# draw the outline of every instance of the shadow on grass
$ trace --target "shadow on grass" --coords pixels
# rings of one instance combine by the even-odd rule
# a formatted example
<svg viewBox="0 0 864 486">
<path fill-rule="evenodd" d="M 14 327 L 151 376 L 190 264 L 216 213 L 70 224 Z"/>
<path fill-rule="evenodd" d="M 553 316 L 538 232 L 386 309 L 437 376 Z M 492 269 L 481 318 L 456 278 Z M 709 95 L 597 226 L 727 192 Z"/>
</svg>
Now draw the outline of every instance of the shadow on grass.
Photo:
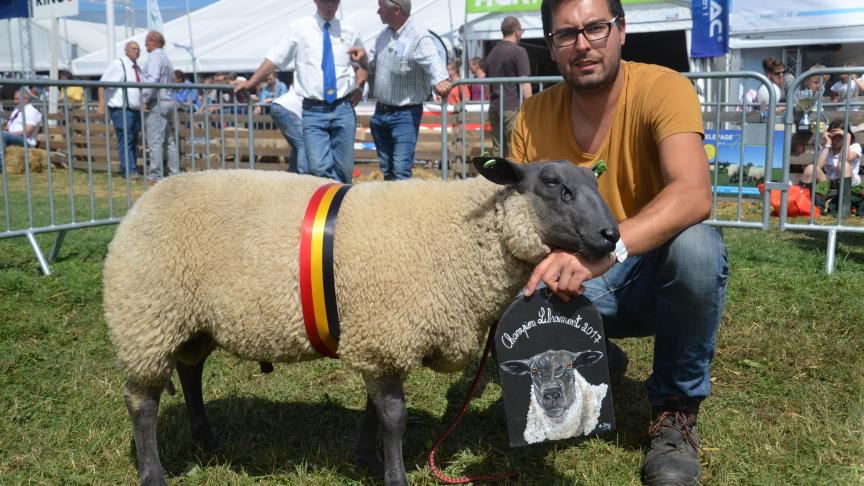
<svg viewBox="0 0 864 486">
<path fill-rule="evenodd" d="M 864 264 L 864 234 L 852 233 L 838 233 L 837 237 L 838 249 L 836 257 L 838 260 L 842 259 L 853 263 Z M 828 236 L 826 232 L 818 231 L 800 232 L 802 237 L 789 239 L 796 247 L 809 253 L 815 249 L 821 252 L 822 257 L 820 261 L 823 266 L 827 248 Z"/>
<path fill-rule="evenodd" d="M 220 441 L 220 449 L 212 456 L 205 454 L 193 443 L 189 431 L 185 407 L 181 402 L 161 407 L 157 431 L 160 459 L 169 479 L 185 475 L 194 465 L 223 467 L 254 477 L 288 474 L 330 475 L 365 484 L 381 484 L 382 478 L 370 477 L 366 471 L 354 466 L 354 449 L 359 433 L 362 411 L 345 408 L 339 404 L 326 401 L 318 403 L 279 402 L 253 397 L 231 397 L 208 401 L 206 407 L 210 421 Z M 556 444 L 549 444 L 520 449 L 528 454 L 519 454 L 504 463 L 508 448 L 503 405 L 500 401 L 482 411 L 469 410 L 458 427 L 437 451 L 439 468 L 456 457 L 457 451 L 470 450 L 479 460 L 448 474 L 471 475 L 503 473 L 506 467 L 530 471 L 531 479 L 547 484 L 563 484 L 568 482 L 550 467 L 538 472 L 536 465 Z M 410 472 L 426 467 L 426 459 L 431 445 L 452 421 L 453 416 L 448 411 L 443 419 L 409 406 L 407 428 L 403 448 L 406 470 Z M 129 438 L 131 459 L 134 464 L 134 445 Z"/>
</svg>

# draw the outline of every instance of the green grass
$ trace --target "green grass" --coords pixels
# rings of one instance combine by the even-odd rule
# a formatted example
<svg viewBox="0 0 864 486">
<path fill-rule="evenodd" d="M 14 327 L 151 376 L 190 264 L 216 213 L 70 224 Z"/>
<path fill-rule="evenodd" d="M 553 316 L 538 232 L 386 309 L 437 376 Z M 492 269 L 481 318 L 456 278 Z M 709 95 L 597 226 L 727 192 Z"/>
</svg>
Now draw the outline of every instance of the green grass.
<svg viewBox="0 0 864 486">
<path fill-rule="evenodd" d="M 714 396 L 705 402 L 700 417 L 705 483 L 723 485 L 843 485 L 864 483 L 864 283 L 864 238 L 840 235 L 835 274 L 824 275 L 825 236 L 726 229 L 724 233 L 731 257 L 729 297 L 713 366 Z M 42 277 L 24 238 L 0 241 L 0 484 L 133 484 L 137 482 L 130 424 L 123 402 L 123 377 L 116 365 L 101 312 L 101 269 L 114 226 L 70 232 L 51 277 Z M 223 446 L 216 456 L 203 456 L 190 441 L 181 394 L 163 397 L 158 428 L 161 457 L 172 485 L 268 484 L 378 484 L 351 465 L 365 396 L 361 379 L 337 361 L 325 360 L 299 365 L 277 365 L 274 374 L 261 375 L 256 365 L 217 351 L 205 368 L 205 395 L 209 414 Z M 591 439 L 509 449 L 499 387 L 491 382 L 474 401 L 464 420 L 438 453 L 448 475 L 488 473 L 511 468 L 522 470 L 521 478 L 508 484 L 638 485 L 649 414 L 642 382 L 650 373 L 652 339 L 621 340 L 632 364 L 624 383 L 613 391 L 618 430 Z M 413 373 L 405 385 L 410 415 L 404 450 L 411 484 L 435 484 L 424 458 L 430 445 L 451 421 L 467 393 L 466 374 L 442 375 L 423 370 Z M 50 245 L 51 236 L 41 236 L 43 247 Z"/>
</svg>

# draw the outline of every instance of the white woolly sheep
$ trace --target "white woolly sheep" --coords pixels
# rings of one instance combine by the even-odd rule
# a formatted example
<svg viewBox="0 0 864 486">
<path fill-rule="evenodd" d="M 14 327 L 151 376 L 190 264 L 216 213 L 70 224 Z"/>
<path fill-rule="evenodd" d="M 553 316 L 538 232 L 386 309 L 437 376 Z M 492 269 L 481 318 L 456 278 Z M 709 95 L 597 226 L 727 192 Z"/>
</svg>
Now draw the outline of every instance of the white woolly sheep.
<svg viewBox="0 0 864 486">
<path fill-rule="evenodd" d="M 603 357 L 603 353 L 596 351 L 586 351 L 575 353 L 564 350 L 548 350 L 525 360 L 511 360 L 500 364 L 501 368 L 510 374 L 521 375 L 531 374 L 532 384 L 526 426 L 523 436 L 528 444 L 551 440 L 557 440 L 590 433 L 596 428 L 601 411 L 602 401 L 607 391 L 607 384 L 592 385 L 578 372 L 577 368 L 593 364 Z"/>
<path fill-rule="evenodd" d="M 346 193 L 338 216 L 333 249 L 333 268 L 340 325 L 339 358 L 363 376 L 369 396 L 356 452 L 359 463 L 383 472 L 386 485 L 407 485 L 401 450 L 406 414 L 402 382 L 408 372 L 422 365 L 441 371 L 461 370 L 478 352 L 488 330 L 527 279 L 532 268 L 555 247 L 576 252 L 590 259 L 604 258 L 612 249 L 619 236 L 617 224 L 598 192 L 594 173 L 565 161 L 520 165 L 501 159 L 473 161 L 484 178 L 450 182 L 435 181 L 373 182 L 356 186 Z M 182 387 L 194 440 L 209 449 L 217 444 L 204 410 L 201 383 L 204 360 L 218 346 L 240 358 L 264 362 L 293 362 L 321 358 L 308 341 L 303 322 L 298 276 L 298 252 L 303 216 L 312 193 L 329 180 L 292 174 L 237 170 L 186 174 L 164 180 L 145 193 L 123 219 L 109 248 L 104 271 L 104 308 L 110 336 L 127 379 L 125 401 L 132 419 L 141 484 L 166 484 L 157 449 L 156 424 L 160 395 L 176 366 Z M 376 432 L 380 428 L 385 464 L 376 458 Z"/>
</svg>

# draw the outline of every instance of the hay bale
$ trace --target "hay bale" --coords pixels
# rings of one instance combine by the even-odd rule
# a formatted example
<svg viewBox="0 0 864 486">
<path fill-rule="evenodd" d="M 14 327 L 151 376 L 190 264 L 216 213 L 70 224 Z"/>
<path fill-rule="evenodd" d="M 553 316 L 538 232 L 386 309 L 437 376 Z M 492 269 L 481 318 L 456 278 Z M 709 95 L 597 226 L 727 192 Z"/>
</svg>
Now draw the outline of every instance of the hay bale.
<svg viewBox="0 0 864 486">
<path fill-rule="evenodd" d="M 16 146 L 5 146 L 4 162 L 8 174 L 25 174 L 25 151 L 24 147 Z M 34 148 L 28 148 L 29 155 L 30 169 L 31 173 L 40 173 L 45 171 L 47 166 L 47 154 L 45 150 Z"/>
</svg>

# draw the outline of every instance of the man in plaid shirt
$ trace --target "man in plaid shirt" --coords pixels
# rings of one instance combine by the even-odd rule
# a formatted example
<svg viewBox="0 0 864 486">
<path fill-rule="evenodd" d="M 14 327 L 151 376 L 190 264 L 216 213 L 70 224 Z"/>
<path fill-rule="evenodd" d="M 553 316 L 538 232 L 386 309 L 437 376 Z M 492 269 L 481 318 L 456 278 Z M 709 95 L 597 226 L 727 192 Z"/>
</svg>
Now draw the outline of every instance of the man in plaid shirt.
<svg viewBox="0 0 864 486">
<path fill-rule="evenodd" d="M 423 111 L 423 104 L 433 88 L 439 96 L 445 96 L 451 87 L 444 60 L 440 58 L 433 35 L 423 26 L 410 17 L 411 0 L 379 0 L 378 14 L 386 27 L 376 39 L 374 50 L 367 54 L 363 48 L 356 47 L 349 50 L 350 59 L 375 74 L 373 92 L 377 101 L 375 113 L 369 122 L 385 181 L 411 178 L 419 126 Z"/>
</svg>

